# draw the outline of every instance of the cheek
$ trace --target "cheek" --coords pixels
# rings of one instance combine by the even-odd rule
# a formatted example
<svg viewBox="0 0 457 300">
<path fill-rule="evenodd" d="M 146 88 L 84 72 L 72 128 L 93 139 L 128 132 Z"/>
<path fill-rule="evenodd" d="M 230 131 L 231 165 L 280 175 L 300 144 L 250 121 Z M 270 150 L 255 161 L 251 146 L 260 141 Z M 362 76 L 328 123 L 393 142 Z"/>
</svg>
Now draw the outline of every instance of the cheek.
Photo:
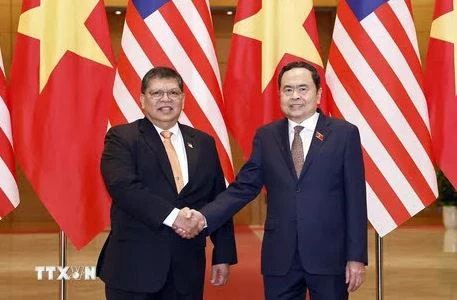
<svg viewBox="0 0 457 300">
<path fill-rule="evenodd" d="M 280 108 L 283 113 L 287 113 L 288 111 L 288 106 L 284 103 L 281 102 L 280 104 Z"/>
<path fill-rule="evenodd" d="M 148 113 L 153 113 L 155 111 L 154 106 L 155 105 L 151 102 L 147 101 L 145 101 L 143 106 L 143 110 L 150 112 Z"/>
<path fill-rule="evenodd" d="M 307 104 L 306 106 L 309 107 L 313 107 L 317 105 L 316 100 L 315 98 L 311 97 L 306 97 L 305 100 Z"/>
</svg>

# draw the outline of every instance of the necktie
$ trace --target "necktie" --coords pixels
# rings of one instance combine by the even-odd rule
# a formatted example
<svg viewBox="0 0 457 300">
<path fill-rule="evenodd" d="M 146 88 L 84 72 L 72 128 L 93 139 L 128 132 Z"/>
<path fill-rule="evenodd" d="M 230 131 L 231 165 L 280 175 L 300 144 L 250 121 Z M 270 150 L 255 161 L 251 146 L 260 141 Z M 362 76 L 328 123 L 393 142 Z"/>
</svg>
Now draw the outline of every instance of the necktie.
<svg viewBox="0 0 457 300">
<path fill-rule="evenodd" d="M 172 132 L 168 131 L 165 130 L 160 133 L 164 138 L 163 142 L 172 170 L 176 186 L 178 193 L 181 191 L 184 185 L 181 169 L 177 155 L 177 154 L 171 142 L 171 138 Z"/>
<path fill-rule="evenodd" d="M 304 160 L 303 143 L 301 138 L 300 136 L 300 132 L 305 128 L 302 126 L 295 126 L 294 129 L 294 138 L 293 140 L 291 149 L 292 157 L 294 165 L 297 175 L 297 177 L 299 177 L 302 169 L 303 168 Z"/>
</svg>

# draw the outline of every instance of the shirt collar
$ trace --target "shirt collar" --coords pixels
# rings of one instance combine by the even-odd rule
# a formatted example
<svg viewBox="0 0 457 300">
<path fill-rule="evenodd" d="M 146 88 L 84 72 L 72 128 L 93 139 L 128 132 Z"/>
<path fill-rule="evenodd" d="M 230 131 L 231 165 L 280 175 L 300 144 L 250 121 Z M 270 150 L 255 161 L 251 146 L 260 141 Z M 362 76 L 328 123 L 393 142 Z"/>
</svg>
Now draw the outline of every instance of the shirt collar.
<svg viewBox="0 0 457 300">
<path fill-rule="evenodd" d="M 312 116 L 306 119 L 300 123 L 297 123 L 289 119 L 288 118 L 288 122 L 289 132 L 294 132 L 294 127 L 297 126 L 302 126 L 308 131 L 314 132 L 319 118 L 319 113 L 317 112 L 315 112 Z"/>
<path fill-rule="evenodd" d="M 178 136 L 180 133 L 180 131 L 178 123 L 177 123 L 169 129 L 167 130 L 170 131 L 172 133 L 172 137 L 174 136 Z M 155 128 L 159 134 L 159 136 L 162 131 L 166 131 L 165 130 L 159 127 L 154 124 L 153 124 Z M 162 135 L 161 138 L 163 139 Z"/>
</svg>

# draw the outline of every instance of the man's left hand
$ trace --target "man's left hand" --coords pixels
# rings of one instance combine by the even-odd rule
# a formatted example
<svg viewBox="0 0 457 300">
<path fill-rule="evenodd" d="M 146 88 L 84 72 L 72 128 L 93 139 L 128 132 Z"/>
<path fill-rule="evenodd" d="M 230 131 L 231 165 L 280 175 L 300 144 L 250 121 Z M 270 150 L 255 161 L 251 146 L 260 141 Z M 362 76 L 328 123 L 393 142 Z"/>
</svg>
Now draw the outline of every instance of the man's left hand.
<svg viewBox="0 0 457 300">
<path fill-rule="evenodd" d="M 357 290 L 362 284 L 365 280 L 365 266 L 363 263 L 354 261 L 348 261 L 346 267 L 346 284 L 348 284 L 348 292 L 353 292 Z"/>
<path fill-rule="evenodd" d="M 212 266 L 212 273 L 210 283 L 215 286 L 220 286 L 225 285 L 228 279 L 229 275 L 229 264 L 217 264 Z"/>
</svg>

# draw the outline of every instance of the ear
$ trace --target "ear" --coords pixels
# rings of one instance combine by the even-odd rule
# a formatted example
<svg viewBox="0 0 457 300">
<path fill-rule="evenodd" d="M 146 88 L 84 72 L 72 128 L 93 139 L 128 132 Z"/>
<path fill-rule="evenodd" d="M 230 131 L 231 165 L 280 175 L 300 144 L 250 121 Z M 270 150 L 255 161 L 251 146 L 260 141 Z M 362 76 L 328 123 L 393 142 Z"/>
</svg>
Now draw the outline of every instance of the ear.
<svg viewBox="0 0 457 300">
<path fill-rule="evenodd" d="M 145 106 L 145 95 L 142 93 L 141 92 L 140 97 L 141 108 L 144 110 Z"/>
<path fill-rule="evenodd" d="M 317 92 L 317 96 L 316 94 L 317 98 L 317 104 L 320 104 L 322 93 L 322 88 L 321 86 Z"/>
</svg>

